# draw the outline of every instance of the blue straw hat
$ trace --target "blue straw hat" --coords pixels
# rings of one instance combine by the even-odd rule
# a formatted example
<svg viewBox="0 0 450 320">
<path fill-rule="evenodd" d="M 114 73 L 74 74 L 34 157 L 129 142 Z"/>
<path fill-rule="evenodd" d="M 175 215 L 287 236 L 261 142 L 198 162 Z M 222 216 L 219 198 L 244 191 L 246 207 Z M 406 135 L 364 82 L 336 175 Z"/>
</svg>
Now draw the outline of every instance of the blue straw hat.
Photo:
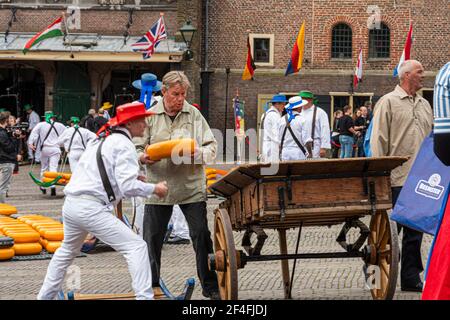
<svg viewBox="0 0 450 320">
<path fill-rule="evenodd" d="M 157 80 L 157 76 L 151 73 L 145 73 L 141 75 L 141 79 L 133 81 L 132 85 L 136 88 L 140 90 L 141 90 L 143 86 L 145 87 L 150 86 L 153 88 L 153 92 L 156 92 L 161 90 L 162 86 L 162 82 Z"/>
<path fill-rule="evenodd" d="M 269 102 L 274 103 L 287 103 L 288 101 L 285 95 L 274 95 L 271 101 Z"/>
</svg>

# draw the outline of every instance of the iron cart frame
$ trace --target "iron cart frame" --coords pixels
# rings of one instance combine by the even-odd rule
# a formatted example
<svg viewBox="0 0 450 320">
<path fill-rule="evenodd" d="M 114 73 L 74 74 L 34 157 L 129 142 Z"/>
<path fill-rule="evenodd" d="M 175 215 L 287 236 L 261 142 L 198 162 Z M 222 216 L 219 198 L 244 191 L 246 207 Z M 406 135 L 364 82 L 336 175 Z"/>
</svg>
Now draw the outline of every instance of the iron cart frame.
<svg viewBox="0 0 450 320">
<path fill-rule="evenodd" d="M 211 270 L 217 271 L 221 299 L 238 299 L 238 277 L 237 270 L 243 268 L 249 262 L 281 260 L 281 266 L 285 298 L 291 298 L 292 281 L 295 270 L 296 259 L 351 258 L 361 257 L 366 267 L 377 266 L 380 273 L 380 287 L 371 289 L 373 299 L 393 299 L 397 282 L 399 254 L 398 237 L 395 224 L 389 220 L 387 211 L 392 208 L 390 172 L 408 159 L 401 157 L 383 157 L 379 158 L 330 159 L 280 162 L 278 172 L 274 175 L 266 175 L 263 170 L 268 168 L 271 164 L 245 164 L 235 168 L 221 179 L 208 188 L 211 192 L 227 199 L 215 210 L 214 227 L 214 254 L 210 254 L 208 262 Z M 306 253 L 298 254 L 298 249 L 302 227 L 313 226 L 328 226 L 344 224 L 336 240 L 345 251 L 341 252 Z M 264 228 L 277 229 L 279 235 L 280 255 L 262 255 L 261 251 L 267 237 Z M 295 254 L 288 254 L 286 236 L 286 229 L 299 228 Z M 242 241 L 243 250 L 236 250 L 232 231 L 245 231 Z M 347 243 L 347 234 L 351 228 L 358 228 L 360 232 L 359 238 L 352 244 Z M 371 214 L 370 227 L 367 226 L 359 219 Z M 295 259 L 291 278 L 289 278 L 289 270 L 288 259 Z M 251 237 L 256 234 L 256 244 L 252 246 Z"/>
</svg>

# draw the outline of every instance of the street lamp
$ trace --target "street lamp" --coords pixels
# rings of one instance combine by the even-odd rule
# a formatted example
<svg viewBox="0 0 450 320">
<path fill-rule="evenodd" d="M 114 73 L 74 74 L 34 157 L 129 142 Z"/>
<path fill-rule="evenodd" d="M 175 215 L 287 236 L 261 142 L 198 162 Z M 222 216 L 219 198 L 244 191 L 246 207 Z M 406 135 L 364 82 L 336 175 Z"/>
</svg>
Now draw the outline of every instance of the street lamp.
<svg viewBox="0 0 450 320">
<path fill-rule="evenodd" d="M 194 56 L 192 49 L 191 51 L 190 49 L 194 35 L 197 30 L 194 26 L 191 25 L 191 21 L 187 20 L 183 26 L 179 30 L 184 41 L 187 47 L 187 49 L 184 54 L 185 59 L 189 61 L 189 60 L 193 60 L 193 56 Z"/>
</svg>

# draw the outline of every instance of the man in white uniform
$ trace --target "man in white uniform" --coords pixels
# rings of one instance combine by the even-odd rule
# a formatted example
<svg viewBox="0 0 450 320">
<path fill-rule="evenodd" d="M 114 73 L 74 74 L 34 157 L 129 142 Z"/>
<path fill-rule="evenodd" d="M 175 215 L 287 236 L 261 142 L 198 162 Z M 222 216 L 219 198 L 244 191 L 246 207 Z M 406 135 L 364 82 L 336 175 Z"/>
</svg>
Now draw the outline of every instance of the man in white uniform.
<svg viewBox="0 0 450 320">
<path fill-rule="evenodd" d="M 65 149 L 68 154 L 68 158 L 70 166 L 72 172 L 74 172 L 80 158 L 82 154 L 85 150 L 88 142 L 97 138 L 96 134 L 85 128 L 79 127 L 80 118 L 76 117 L 71 117 L 71 127 L 64 131 L 64 132 L 58 139 L 58 145 L 65 148 Z"/>
<path fill-rule="evenodd" d="M 302 91 L 298 94 L 302 99 L 307 101 L 308 103 L 302 108 L 301 117 L 305 119 L 306 125 L 311 135 L 312 141 L 313 158 L 322 158 L 326 157 L 327 149 L 331 149 L 330 136 L 331 135 L 329 119 L 328 116 L 324 110 L 314 104 L 315 102 L 315 97 L 311 92 L 307 91 Z"/>
<path fill-rule="evenodd" d="M 122 105 L 117 108 L 117 115 L 108 122 L 113 129 L 110 134 L 103 140 L 97 139 L 90 143 L 80 159 L 77 169 L 64 191 L 66 197 L 63 208 L 64 228 L 64 240 L 61 247 L 56 251 L 49 265 L 46 277 L 37 299 L 54 299 L 61 289 L 67 268 L 71 265 L 73 260 L 79 253 L 88 232 L 124 255 L 132 278 L 132 286 L 137 299 L 153 299 L 152 278 L 146 242 L 112 214 L 113 206 L 122 199 L 138 196 L 149 197 L 154 194 L 160 197 L 165 197 L 168 191 L 166 181 L 155 184 L 146 183 L 138 176 L 139 168 L 136 151 L 131 139 L 135 137 L 142 137 L 146 128 L 145 117 L 153 114 L 146 111 L 143 103 Z"/>
<path fill-rule="evenodd" d="M 35 151 L 40 149 L 41 155 L 41 179 L 45 171 L 57 172 L 59 159 L 60 161 L 61 150 L 58 143 L 58 138 L 67 128 L 61 123 L 55 121 L 56 115 L 51 111 L 47 111 L 45 114 L 45 121 L 38 123 L 31 132 L 28 142 L 30 148 Z M 55 186 L 51 186 L 51 196 L 56 196 L 56 190 Z M 45 194 L 47 189 L 40 187 L 41 191 Z"/>
<path fill-rule="evenodd" d="M 303 160 L 310 157 L 311 150 L 307 151 L 306 144 L 311 141 L 311 139 L 303 118 L 300 115 L 302 107 L 306 105 L 308 101 L 303 100 L 298 95 L 289 99 L 289 103 L 285 107 L 287 114 L 280 118 L 278 122 L 278 139 L 280 142 L 280 158 L 282 161 L 293 160 Z"/>
<path fill-rule="evenodd" d="M 36 125 L 40 122 L 40 118 L 38 114 L 33 110 L 33 106 L 29 104 L 27 104 L 23 107 L 27 114 L 27 118 L 26 120 L 28 123 L 28 135 L 29 135 Z M 35 154 L 34 155 L 34 161 L 36 162 L 40 162 L 40 151 L 36 150 Z M 30 162 L 33 158 L 33 150 L 30 148 L 28 148 L 28 153 Z"/>
<path fill-rule="evenodd" d="M 286 96 L 282 95 L 275 95 L 270 102 L 273 105 L 264 114 L 261 121 L 260 133 L 262 136 L 262 148 L 261 153 L 263 162 L 275 162 L 279 161 L 279 147 L 280 141 L 278 141 L 278 123 L 282 115 L 282 112 L 287 102 Z"/>
</svg>

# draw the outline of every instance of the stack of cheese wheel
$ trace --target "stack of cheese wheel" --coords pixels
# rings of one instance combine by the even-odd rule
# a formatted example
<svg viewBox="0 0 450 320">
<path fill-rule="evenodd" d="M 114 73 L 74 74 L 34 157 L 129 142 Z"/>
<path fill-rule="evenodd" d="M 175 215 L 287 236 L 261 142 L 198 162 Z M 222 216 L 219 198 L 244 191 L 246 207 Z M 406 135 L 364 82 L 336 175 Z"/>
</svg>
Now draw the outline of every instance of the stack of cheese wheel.
<svg viewBox="0 0 450 320">
<path fill-rule="evenodd" d="M 153 144 L 147 146 L 145 150 L 150 159 L 154 161 L 160 160 L 166 158 L 171 158 L 172 154 L 173 153 L 180 156 L 184 156 L 193 154 L 195 149 L 195 140 L 187 138 L 189 139 L 177 139 L 160 142 Z"/>
<path fill-rule="evenodd" d="M 63 176 L 57 182 L 57 184 L 64 185 L 65 185 L 70 181 L 71 175 L 70 173 L 55 172 L 45 171 L 43 175 L 43 177 L 42 181 L 45 182 L 51 182 L 56 178 L 59 176 Z"/>
<path fill-rule="evenodd" d="M 50 253 L 54 253 L 61 245 L 64 237 L 63 228 L 63 224 L 51 218 L 39 215 L 28 215 L 17 218 L 22 221 L 34 229 L 40 236 L 39 243 Z"/>
<path fill-rule="evenodd" d="M 0 216 L 7 216 L 18 213 L 17 212 L 17 208 L 13 206 L 8 204 L 0 203 Z"/>
<path fill-rule="evenodd" d="M 7 217 L 0 216 L 0 261 L 4 260 L 8 260 L 15 256 L 14 247 L 14 239 L 7 237 L 3 232 L 1 227 L 4 225 L 1 223 L 5 223 L 7 226 L 6 222 L 8 222 L 15 219 Z"/>
<path fill-rule="evenodd" d="M 208 187 L 213 184 L 222 177 L 225 176 L 228 172 L 228 171 L 220 169 L 208 168 L 206 168 L 205 171 L 207 183 L 207 187 Z"/>
<path fill-rule="evenodd" d="M 42 251 L 42 247 L 39 242 L 40 236 L 33 228 L 21 221 L 16 219 L 8 218 L 11 220 L 6 220 L 2 219 L 0 223 L 0 229 L 2 233 L 11 238 L 14 239 L 14 249 L 15 255 L 31 255 L 38 254 Z"/>
</svg>

